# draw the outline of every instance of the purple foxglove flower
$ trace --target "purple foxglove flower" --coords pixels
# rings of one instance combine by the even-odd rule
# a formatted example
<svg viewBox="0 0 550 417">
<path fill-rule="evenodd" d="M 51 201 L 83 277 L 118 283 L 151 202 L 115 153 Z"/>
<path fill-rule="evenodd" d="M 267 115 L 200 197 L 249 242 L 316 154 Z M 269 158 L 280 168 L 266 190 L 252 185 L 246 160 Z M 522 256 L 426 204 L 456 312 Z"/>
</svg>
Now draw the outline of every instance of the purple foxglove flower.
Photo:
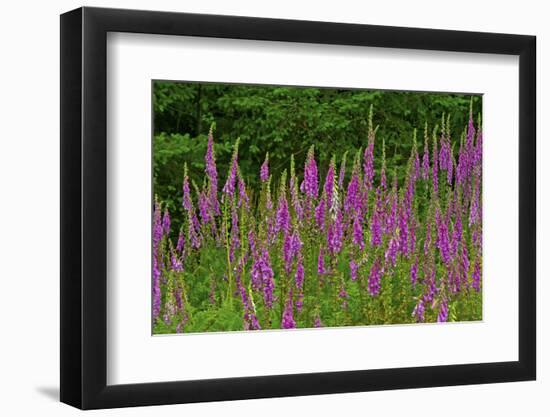
<svg viewBox="0 0 550 417">
<path fill-rule="evenodd" d="M 264 161 L 260 169 L 260 178 L 261 182 L 265 182 L 268 180 L 269 176 L 269 153 L 266 153 L 266 156 Z"/>
<path fill-rule="evenodd" d="M 160 287 L 161 273 L 156 255 L 153 258 L 153 288 L 152 292 L 153 304 L 153 316 L 155 321 L 158 317 L 161 309 L 161 292 Z"/>
<path fill-rule="evenodd" d="M 442 217 L 438 207 L 436 210 L 437 237 L 437 246 L 440 252 L 441 258 L 445 264 L 449 263 L 451 259 L 450 252 L 450 244 L 449 240 L 448 227 L 445 221 Z"/>
<path fill-rule="evenodd" d="M 420 298 L 414 308 L 412 314 L 413 317 L 415 317 L 417 322 L 423 322 L 425 319 L 425 304 L 423 298 Z"/>
<path fill-rule="evenodd" d="M 371 217 L 370 231 L 371 233 L 371 246 L 380 246 L 382 243 L 382 228 L 380 219 L 380 215 L 375 208 Z"/>
<path fill-rule="evenodd" d="M 233 197 L 235 190 L 238 168 L 238 152 L 239 140 L 237 139 L 234 149 L 232 158 L 230 168 L 226 182 L 222 190 L 230 199 Z"/>
<path fill-rule="evenodd" d="M 324 189 L 327 201 L 327 206 L 332 207 L 333 192 L 335 184 L 335 158 L 333 157 L 330 162 L 329 169 L 328 169 L 325 181 Z"/>
<path fill-rule="evenodd" d="M 364 162 L 363 166 L 364 172 L 364 183 L 367 190 L 371 189 L 374 175 L 374 138 L 370 139 L 367 147 L 364 153 Z"/>
<path fill-rule="evenodd" d="M 426 291 L 423 296 L 426 303 L 430 303 L 434 300 L 434 296 L 436 295 L 438 291 L 435 282 L 435 270 L 432 270 L 431 275 L 428 280 L 428 282 L 426 286 Z"/>
<path fill-rule="evenodd" d="M 207 225 L 210 221 L 211 220 L 210 211 L 211 205 L 210 207 L 210 202 L 208 197 L 204 192 L 200 192 L 199 194 L 198 201 L 198 205 L 199 213 L 203 225 Z"/>
<path fill-rule="evenodd" d="M 346 197 L 344 201 L 344 208 L 346 212 L 353 210 L 357 213 L 360 213 L 361 207 L 360 185 L 358 173 L 354 170 L 352 176 L 348 185 Z"/>
<path fill-rule="evenodd" d="M 184 230 L 180 230 L 179 234 L 176 248 L 176 252 L 180 254 L 182 253 L 185 247 L 185 237 L 183 231 Z"/>
<path fill-rule="evenodd" d="M 371 296 L 376 296 L 379 294 L 381 286 L 381 279 L 383 271 L 381 267 L 378 259 L 376 259 L 372 265 L 371 268 L 368 280 L 368 284 L 369 292 Z"/>
<path fill-rule="evenodd" d="M 286 274 L 290 274 L 292 260 L 293 258 L 293 253 L 292 249 L 293 243 L 293 236 L 289 233 L 287 232 L 284 237 L 283 242 L 283 254 L 284 266 Z"/>
<path fill-rule="evenodd" d="M 441 301 L 437 318 L 437 322 L 447 322 L 448 318 L 448 303 L 446 298 L 445 298 Z"/>
<path fill-rule="evenodd" d="M 413 158 L 413 167 L 412 165 L 413 170 L 412 177 L 414 182 L 420 178 L 421 174 L 420 162 L 419 155 L 417 151 L 415 145 L 415 148 Z"/>
<path fill-rule="evenodd" d="M 356 281 L 357 279 L 357 275 L 359 267 L 359 266 L 354 260 L 350 260 L 349 265 L 350 269 L 351 279 L 352 281 Z"/>
<path fill-rule="evenodd" d="M 296 327 L 296 323 L 293 317 L 293 296 L 292 289 L 290 289 L 288 297 L 285 308 L 283 314 L 281 325 L 282 329 L 291 329 Z"/>
<path fill-rule="evenodd" d="M 332 255 L 336 255 L 341 251 L 343 242 L 343 233 L 342 216 L 342 212 L 339 210 L 336 214 L 334 221 L 329 224 L 327 232 L 327 247 L 329 251 Z"/>
<path fill-rule="evenodd" d="M 479 292 L 481 287 L 481 267 L 479 261 L 477 261 L 474 266 L 474 269 L 472 275 L 472 289 L 473 287 L 476 292 Z"/>
<path fill-rule="evenodd" d="M 478 176 L 476 176 L 473 181 L 473 194 L 470 203 L 469 222 L 469 226 L 476 224 L 481 220 L 479 204 L 480 184 L 480 180 Z"/>
<path fill-rule="evenodd" d="M 393 191 L 391 197 L 391 204 L 389 213 L 386 217 L 385 222 L 385 232 L 388 234 L 392 234 L 395 230 L 397 222 L 397 218 L 398 204 L 397 198 L 396 191 Z M 381 230 L 380 232 L 380 243 L 381 241 Z"/>
<path fill-rule="evenodd" d="M 325 228 L 325 195 L 323 195 L 319 201 L 314 214 L 316 223 L 320 230 L 324 230 Z"/>
<path fill-rule="evenodd" d="M 453 233 L 451 243 L 451 252 L 453 255 L 457 253 L 458 244 L 462 243 L 462 222 L 461 209 L 457 206 L 455 209 L 455 220 L 453 226 Z"/>
<path fill-rule="evenodd" d="M 406 207 L 402 207 L 400 211 L 399 216 L 398 227 L 399 225 L 398 234 L 398 240 L 394 243 L 396 243 L 396 247 L 404 256 L 408 255 L 409 248 L 408 243 L 408 233 L 409 229 L 407 211 Z M 391 258 L 393 259 L 396 257 L 394 256 Z M 395 264 L 395 261 L 392 262 Z M 392 241 L 394 240 L 392 237 Z M 390 245 L 391 247 L 391 240 Z"/>
<path fill-rule="evenodd" d="M 467 287 L 468 285 L 468 274 L 470 266 L 470 264 L 467 247 L 463 243 L 462 247 L 461 266 L 461 279 L 460 279 L 463 285 Z"/>
<path fill-rule="evenodd" d="M 161 292 L 160 287 L 161 275 L 162 275 L 159 263 L 159 259 L 161 255 L 159 252 L 159 248 L 163 235 L 163 229 L 162 225 L 160 204 L 155 200 L 153 220 L 153 284 L 152 288 L 153 308 L 153 318 L 156 320 L 160 313 L 161 307 Z"/>
<path fill-rule="evenodd" d="M 362 225 L 358 215 L 357 214 L 354 216 L 353 231 L 353 243 L 357 246 L 362 250 L 364 249 L 364 245 L 363 232 Z"/>
<path fill-rule="evenodd" d="M 276 213 L 276 231 L 282 231 L 286 234 L 290 229 L 290 215 L 288 207 L 288 203 L 285 195 L 283 193 L 279 198 L 279 202 L 278 207 Z"/>
<path fill-rule="evenodd" d="M 452 186 L 453 176 L 454 162 L 451 158 L 451 162 L 450 160 L 449 165 L 447 172 L 447 179 L 448 185 Z"/>
<path fill-rule="evenodd" d="M 193 206 L 191 198 L 191 194 L 190 190 L 188 174 L 187 168 L 187 164 L 185 164 L 184 167 L 184 177 L 182 189 L 183 196 L 182 201 L 183 208 L 188 211 L 189 211 L 193 210 Z"/>
<path fill-rule="evenodd" d="M 211 126 L 208 137 L 207 151 L 205 157 L 205 172 L 208 178 L 209 182 L 209 202 L 210 208 L 215 215 L 220 215 L 219 203 L 217 197 L 217 190 L 218 186 L 217 173 L 216 163 L 215 159 L 213 141 L 213 130 Z"/>
<path fill-rule="evenodd" d="M 418 257 L 416 257 L 414 263 L 411 264 L 410 271 L 410 277 L 411 283 L 414 287 L 417 284 L 418 280 Z"/>
<path fill-rule="evenodd" d="M 477 139 L 474 152 L 473 163 L 478 166 L 482 167 L 482 152 L 483 144 L 482 146 L 483 138 L 482 132 L 480 127 L 478 127 L 478 132 Z"/>
<path fill-rule="evenodd" d="M 241 207 L 241 205 L 245 205 L 244 206 L 248 211 L 249 207 L 249 198 L 246 192 L 246 188 L 244 180 L 239 170 L 237 182 L 238 182 L 238 188 L 239 194 L 238 207 Z"/>
<path fill-rule="evenodd" d="M 198 225 L 198 221 L 195 214 L 190 211 L 188 213 L 188 240 L 192 247 L 196 249 L 200 248 L 200 239 L 198 233 L 199 228 Z"/>
<path fill-rule="evenodd" d="M 324 247 L 320 246 L 319 254 L 318 256 L 317 271 L 319 275 L 324 275 L 326 271 L 325 272 L 324 257 L 324 253 L 323 248 Z"/>
<path fill-rule="evenodd" d="M 256 253 L 256 238 L 255 234 L 253 230 L 250 230 L 248 234 L 248 239 L 250 247 L 251 252 L 254 254 Z"/>
<path fill-rule="evenodd" d="M 301 186 L 302 191 L 311 199 L 316 199 L 318 196 L 318 172 L 316 163 L 314 155 L 314 146 L 312 145 L 309 150 L 304 170 L 304 178 L 303 182 Z"/>
<path fill-rule="evenodd" d="M 153 249 L 157 250 L 163 237 L 163 225 L 161 215 L 161 208 L 159 203 L 156 200 L 154 205 L 153 226 Z"/>
<path fill-rule="evenodd" d="M 177 272 L 182 272 L 183 270 L 183 266 L 182 261 L 178 258 L 177 254 L 173 251 L 172 250 L 171 257 L 171 267 L 172 271 Z"/>
<path fill-rule="evenodd" d="M 389 242 L 388 247 L 385 253 L 385 261 L 393 266 L 395 266 L 396 262 L 396 257 L 399 247 L 398 239 L 395 236 L 391 238 Z"/>
<path fill-rule="evenodd" d="M 314 322 L 314 327 L 317 328 L 323 327 L 322 321 L 321 320 L 319 315 L 318 313 L 315 317 Z"/>
</svg>

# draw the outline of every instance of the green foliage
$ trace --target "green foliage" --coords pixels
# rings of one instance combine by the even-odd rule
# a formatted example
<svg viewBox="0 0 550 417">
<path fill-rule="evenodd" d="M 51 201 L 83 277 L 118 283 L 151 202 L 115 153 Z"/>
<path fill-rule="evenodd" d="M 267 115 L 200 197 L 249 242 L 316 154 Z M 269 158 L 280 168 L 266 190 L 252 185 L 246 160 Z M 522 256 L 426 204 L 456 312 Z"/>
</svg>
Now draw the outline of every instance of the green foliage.
<svg viewBox="0 0 550 417">
<path fill-rule="evenodd" d="M 180 203 L 171 200 L 181 185 L 183 160 L 190 165 L 190 178 L 200 185 L 203 177 L 206 135 L 211 124 L 216 122 L 216 155 L 221 181 L 224 181 L 230 160 L 232 145 L 240 137 L 239 166 L 248 185 L 254 189 L 259 189 L 258 171 L 267 151 L 270 155 L 270 167 L 274 178 L 279 178 L 282 170 L 289 167 L 290 156 L 294 155 L 298 166 L 302 166 L 309 146 L 315 145 L 318 159 L 327 163 L 333 155 L 342 155 L 346 150 L 351 154 L 366 144 L 368 111 L 370 105 L 374 106 L 373 124 L 378 127 L 377 134 L 378 142 L 385 141 L 387 166 L 397 167 L 398 180 L 405 177 L 405 167 L 413 142 L 413 129 L 422 129 L 427 121 L 429 129 L 440 123 L 443 113 L 449 115 L 452 136 L 458 136 L 466 124 L 472 98 L 474 115 L 481 112 L 481 97 L 456 94 L 385 91 L 324 88 L 188 83 L 157 81 L 153 84 L 155 168 L 155 193 L 173 209 Z M 377 145 L 375 153 L 375 169 L 380 169 L 383 148 Z M 321 166 L 322 173 L 328 167 Z"/>
</svg>

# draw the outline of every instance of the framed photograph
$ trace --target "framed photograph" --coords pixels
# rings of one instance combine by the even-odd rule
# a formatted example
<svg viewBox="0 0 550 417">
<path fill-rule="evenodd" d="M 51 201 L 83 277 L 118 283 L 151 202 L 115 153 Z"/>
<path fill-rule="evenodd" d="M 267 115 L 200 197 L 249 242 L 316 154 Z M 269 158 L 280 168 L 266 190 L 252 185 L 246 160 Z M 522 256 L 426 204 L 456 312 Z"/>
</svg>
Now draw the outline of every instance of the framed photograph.
<svg viewBox="0 0 550 417">
<path fill-rule="evenodd" d="M 535 256 L 536 251 L 535 40 L 532 36 L 84 7 L 61 15 L 61 401 L 82 409 L 103 408 L 534 380 L 536 375 Z"/>
</svg>

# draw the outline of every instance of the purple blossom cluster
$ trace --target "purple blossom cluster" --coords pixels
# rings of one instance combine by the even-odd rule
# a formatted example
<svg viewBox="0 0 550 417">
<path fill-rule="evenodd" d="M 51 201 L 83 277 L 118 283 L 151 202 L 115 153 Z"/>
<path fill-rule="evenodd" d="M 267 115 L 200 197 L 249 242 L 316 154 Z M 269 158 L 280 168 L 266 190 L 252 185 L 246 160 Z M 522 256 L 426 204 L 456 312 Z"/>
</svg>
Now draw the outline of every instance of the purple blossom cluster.
<svg viewBox="0 0 550 417">
<path fill-rule="evenodd" d="M 290 166 L 279 175 L 271 166 L 268 152 L 258 171 L 259 189 L 250 188 L 240 171 L 238 140 L 234 147 L 223 187 L 219 191 L 213 129 L 208 133 L 203 184 L 201 188 L 189 179 L 188 167 L 184 166 L 181 200 L 182 218 L 176 221 L 168 205 L 156 200 L 153 207 L 152 300 L 154 321 L 181 331 L 188 331 L 201 322 L 197 312 L 212 314 L 209 323 L 216 323 L 215 309 L 238 309 L 244 330 L 404 322 L 445 322 L 458 319 L 456 305 L 467 297 L 479 297 L 482 287 L 482 135 L 480 125 L 473 124 L 472 115 L 459 143 L 452 135 L 448 116 L 431 134 L 425 126 L 423 148 L 419 150 L 415 130 L 410 145 L 411 150 L 403 175 L 399 176 L 396 167 L 387 166 L 385 144 L 378 145 L 371 112 L 365 147 L 357 149 L 346 165 L 347 151 L 339 161 L 335 155 L 327 163 L 316 159 L 316 149 L 311 145 L 303 161 L 303 170 L 296 169 L 295 155 L 290 156 Z M 194 290 L 194 274 L 207 276 L 204 304 L 189 296 Z M 387 173 L 394 178 L 388 184 Z"/>
</svg>

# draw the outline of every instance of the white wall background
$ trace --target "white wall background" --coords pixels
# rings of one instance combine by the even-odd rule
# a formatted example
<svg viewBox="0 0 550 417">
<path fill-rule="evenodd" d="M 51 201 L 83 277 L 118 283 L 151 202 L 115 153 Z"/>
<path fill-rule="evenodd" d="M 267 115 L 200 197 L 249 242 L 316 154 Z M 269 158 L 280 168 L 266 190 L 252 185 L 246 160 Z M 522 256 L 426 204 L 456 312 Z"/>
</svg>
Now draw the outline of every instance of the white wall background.
<svg viewBox="0 0 550 417">
<path fill-rule="evenodd" d="M 78 1 L 60 0 L 54 3 L 21 0 L 4 3 L 0 17 L 0 84 L 0 179 L 2 198 L 0 209 L 0 273 L 2 280 L 0 304 L 1 337 L 0 350 L 0 415 L 76 415 L 78 411 L 58 402 L 59 356 L 59 82 L 59 14 L 82 5 Z M 538 36 L 538 281 L 538 381 L 534 382 L 291 398 L 99 411 L 93 415 L 166 416 L 172 415 L 239 416 L 257 415 L 268 416 L 308 414 L 327 417 L 343 413 L 416 416 L 428 413 L 449 416 L 480 415 L 547 415 L 550 411 L 550 364 L 547 353 L 550 347 L 550 303 L 543 304 L 544 297 L 550 290 L 547 278 L 550 268 L 543 260 L 550 248 L 550 221 L 543 213 L 550 209 L 550 192 L 543 186 L 550 178 L 550 165 L 541 164 L 550 154 L 550 145 L 541 139 L 550 134 L 550 130 L 543 122 L 543 115 L 549 111 L 550 84 L 543 75 L 548 72 L 550 56 L 550 27 L 547 22 L 544 2 L 534 0 L 489 2 L 463 0 L 442 5 L 440 1 L 386 1 L 369 4 L 350 0 L 302 2 L 282 0 L 267 2 L 248 0 L 204 0 L 193 2 L 170 0 L 147 1 L 143 0 L 103 1 L 87 0 L 86 5 L 205 13 L 226 14 L 464 30 L 533 34 Z"/>
</svg>

